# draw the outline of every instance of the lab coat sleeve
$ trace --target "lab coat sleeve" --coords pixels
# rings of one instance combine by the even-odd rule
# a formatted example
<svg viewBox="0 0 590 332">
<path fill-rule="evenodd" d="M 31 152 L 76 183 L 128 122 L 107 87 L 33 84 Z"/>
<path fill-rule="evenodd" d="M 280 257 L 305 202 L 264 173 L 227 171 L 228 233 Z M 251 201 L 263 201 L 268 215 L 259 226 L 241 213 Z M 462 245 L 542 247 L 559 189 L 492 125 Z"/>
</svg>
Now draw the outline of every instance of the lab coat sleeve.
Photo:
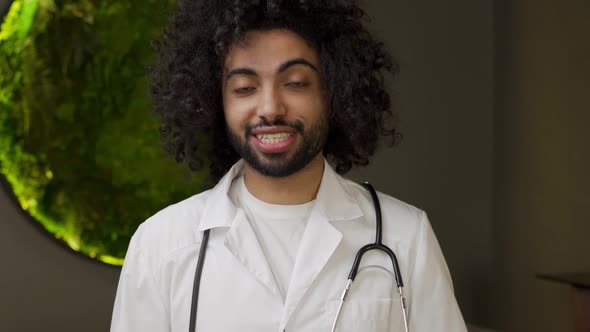
<svg viewBox="0 0 590 332">
<path fill-rule="evenodd" d="M 112 332 L 163 332 L 170 331 L 170 327 L 168 311 L 166 303 L 155 281 L 154 272 L 147 260 L 145 255 L 137 245 L 137 232 L 131 240 L 120 276 L 113 312 L 110 330 Z"/>
<path fill-rule="evenodd" d="M 409 308 L 410 331 L 419 332 L 466 332 L 467 329 L 455 297 L 451 277 L 440 247 L 425 213 L 421 210 L 420 217 L 420 224 L 416 239 L 416 255 L 413 268 L 411 269 L 409 281 L 405 284 L 411 290 L 408 294 Z"/>
</svg>

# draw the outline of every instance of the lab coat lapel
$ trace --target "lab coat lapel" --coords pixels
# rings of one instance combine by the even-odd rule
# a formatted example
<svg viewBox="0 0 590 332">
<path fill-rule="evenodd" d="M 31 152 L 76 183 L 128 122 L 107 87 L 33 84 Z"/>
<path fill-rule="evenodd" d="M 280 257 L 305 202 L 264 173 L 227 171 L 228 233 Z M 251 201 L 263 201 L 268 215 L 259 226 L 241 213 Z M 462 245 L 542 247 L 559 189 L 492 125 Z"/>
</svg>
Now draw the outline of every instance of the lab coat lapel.
<svg viewBox="0 0 590 332">
<path fill-rule="evenodd" d="M 200 223 L 198 224 L 197 231 L 202 232 L 207 229 L 222 227 L 227 227 L 228 229 L 224 239 L 224 245 L 229 252 L 235 257 L 237 261 L 263 285 L 271 292 L 278 295 L 281 300 L 280 293 L 277 285 L 266 258 L 255 234 L 243 211 L 235 206 L 228 195 L 233 179 L 239 175 L 243 168 L 243 160 L 239 160 L 227 173 L 212 190 L 205 207 Z"/>
<path fill-rule="evenodd" d="M 299 248 L 288 291 L 282 319 L 281 320 L 281 330 L 283 330 L 292 314 L 301 300 L 329 259 L 332 255 L 342 239 L 342 234 L 330 224 L 326 218 L 316 213 L 310 217 Z"/>
<path fill-rule="evenodd" d="M 242 210 L 238 210 L 236 217 L 232 223 L 232 225 L 226 234 L 224 242 L 225 246 L 228 250 L 244 267 L 251 274 L 271 292 L 279 297 L 282 303 L 282 298 L 269 264 L 255 233 Z"/>
<path fill-rule="evenodd" d="M 337 248 L 343 237 L 342 233 L 333 226 L 330 222 L 356 219 L 364 214 L 358 204 L 344 188 L 341 181 L 347 181 L 336 174 L 325 160 L 324 172 L 316 200 L 316 204 L 312 212 L 301 241 L 289 287 L 282 319 L 280 331 L 284 329 L 292 315 L 304 296 Z"/>
</svg>

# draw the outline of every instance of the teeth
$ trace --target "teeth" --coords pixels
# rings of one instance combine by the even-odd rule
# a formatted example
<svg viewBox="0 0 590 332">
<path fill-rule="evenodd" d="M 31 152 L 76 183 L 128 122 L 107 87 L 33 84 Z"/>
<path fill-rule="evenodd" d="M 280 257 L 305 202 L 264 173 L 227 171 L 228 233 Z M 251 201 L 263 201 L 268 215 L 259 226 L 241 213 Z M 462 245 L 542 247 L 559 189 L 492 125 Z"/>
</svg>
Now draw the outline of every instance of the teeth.
<svg viewBox="0 0 590 332">
<path fill-rule="evenodd" d="M 291 134 L 289 133 L 277 133 L 275 134 L 260 134 L 256 135 L 259 140 L 266 144 L 277 144 L 286 141 Z"/>
</svg>

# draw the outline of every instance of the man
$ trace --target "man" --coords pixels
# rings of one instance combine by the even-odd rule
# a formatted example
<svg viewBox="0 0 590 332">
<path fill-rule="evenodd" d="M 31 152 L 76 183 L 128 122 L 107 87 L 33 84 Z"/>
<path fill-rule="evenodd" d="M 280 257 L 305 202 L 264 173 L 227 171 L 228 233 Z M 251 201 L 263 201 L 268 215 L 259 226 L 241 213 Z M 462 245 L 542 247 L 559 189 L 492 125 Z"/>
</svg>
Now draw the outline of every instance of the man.
<svg viewBox="0 0 590 332">
<path fill-rule="evenodd" d="M 364 13 L 350 1 L 208 1 L 180 0 L 176 13 L 158 48 L 159 59 L 153 69 L 152 89 L 156 113 L 160 116 L 163 145 L 180 161 L 186 160 L 195 171 L 208 166 L 214 176 L 223 177 L 214 188 L 164 209 L 143 223 L 132 238 L 120 279 L 110 331 L 186 331 L 189 327 L 195 272 L 205 233 L 209 229 L 198 292 L 196 331 L 330 331 L 337 316 L 336 331 L 404 331 L 404 320 L 389 256 L 378 251 L 365 255 L 356 279 L 339 311 L 341 293 L 358 249 L 374 240 L 377 216 L 368 190 L 339 176 L 355 165 L 366 165 L 382 135 L 397 139 L 399 134 L 384 121 L 390 114 L 389 97 L 384 87 L 382 71 L 396 71 L 396 64 L 360 23 Z M 384 194 L 378 194 L 383 216 L 383 242 L 396 253 L 408 301 L 410 332 L 458 332 L 467 331 L 453 293 L 449 272 L 435 237 L 424 212 Z"/>
</svg>

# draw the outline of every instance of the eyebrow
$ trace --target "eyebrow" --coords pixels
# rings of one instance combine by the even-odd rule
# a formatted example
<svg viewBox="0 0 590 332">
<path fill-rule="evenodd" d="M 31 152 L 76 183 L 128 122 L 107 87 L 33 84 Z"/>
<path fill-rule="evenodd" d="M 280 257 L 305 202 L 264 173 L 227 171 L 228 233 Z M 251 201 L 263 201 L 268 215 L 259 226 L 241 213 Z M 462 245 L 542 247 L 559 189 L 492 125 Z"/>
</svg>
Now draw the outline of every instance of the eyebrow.
<svg viewBox="0 0 590 332">
<path fill-rule="evenodd" d="M 281 73 L 285 71 L 289 68 L 295 65 L 302 65 L 306 66 L 319 73 L 317 67 L 304 58 L 296 58 L 287 61 L 281 64 L 277 69 L 277 73 Z M 230 70 L 226 76 L 226 82 L 233 76 L 237 75 L 258 76 L 258 75 L 254 69 L 247 67 L 241 67 Z"/>
</svg>

